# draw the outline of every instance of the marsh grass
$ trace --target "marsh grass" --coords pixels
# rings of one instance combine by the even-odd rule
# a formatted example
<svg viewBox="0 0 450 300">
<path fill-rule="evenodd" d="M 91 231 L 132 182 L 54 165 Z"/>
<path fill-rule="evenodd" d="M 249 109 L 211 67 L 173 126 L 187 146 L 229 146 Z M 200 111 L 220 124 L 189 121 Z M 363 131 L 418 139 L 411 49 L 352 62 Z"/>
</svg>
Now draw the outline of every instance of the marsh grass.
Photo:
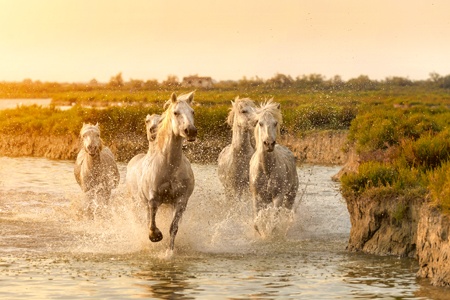
<svg viewBox="0 0 450 300">
<path fill-rule="evenodd" d="M 433 171 L 428 172 L 427 176 L 428 182 L 428 187 L 432 204 L 434 205 L 446 213 L 450 213 L 450 162 L 447 161 Z"/>
<path fill-rule="evenodd" d="M 441 105 L 429 105 L 417 104 L 417 106 L 399 108 L 388 105 L 378 105 L 374 107 L 364 107 L 362 111 L 352 122 L 349 132 L 349 139 L 355 146 L 361 158 L 361 163 L 358 172 L 344 175 L 341 181 L 344 194 L 364 195 L 372 194 L 374 189 L 385 188 L 392 189 L 398 195 L 408 195 L 414 190 L 416 197 L 418 192 L 424 199 L 430 193 L 433 202 L 443 210 L 450 212 L 450 174 L 450 162 L 450 111 L 448 107 Z M 392 214 L 396 218 L 402 215 L 399 211 Z M 407 200 L 414 197 L 406 197 Z"/>
</svg>

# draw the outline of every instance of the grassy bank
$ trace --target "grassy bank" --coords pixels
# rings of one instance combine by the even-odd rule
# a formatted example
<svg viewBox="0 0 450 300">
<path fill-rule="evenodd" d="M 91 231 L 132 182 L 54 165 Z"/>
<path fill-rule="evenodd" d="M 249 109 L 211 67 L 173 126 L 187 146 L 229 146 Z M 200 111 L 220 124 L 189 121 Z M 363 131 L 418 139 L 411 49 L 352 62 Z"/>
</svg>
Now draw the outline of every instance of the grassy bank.
<svg viewBox="0 0 450 300">
<path fill-rule="evenodd" d="M 353 121 L 349 133 L 349 139 L 355 146 L 360 158 L 359 172 L 344 175 L 341 179 L 344 196 L 374 199 L 374 198 L 393 199 L 402 198 L 406 201 L 430 195 L 432 204 L 444 211 L 450 211 L 450 165 L 449 161 L 450 155 L 450 111 L 447 106 L 436 102 L 432 105 L 417 104 L 412 106 L 396 107 L 386 104 L 361 108 L 360 113 Z M 401 218 L 401 210 L 397 214 Z"/>
</svg>

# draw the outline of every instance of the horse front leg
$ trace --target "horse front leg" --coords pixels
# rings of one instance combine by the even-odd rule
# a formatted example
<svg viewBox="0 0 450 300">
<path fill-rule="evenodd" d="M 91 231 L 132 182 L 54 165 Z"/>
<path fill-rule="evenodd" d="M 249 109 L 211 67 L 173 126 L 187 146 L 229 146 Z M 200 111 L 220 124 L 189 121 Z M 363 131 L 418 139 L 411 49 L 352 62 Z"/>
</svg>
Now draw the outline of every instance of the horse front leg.
<svg viewBox="0 0 450 300">
<path fill-rule="evenodd" d="M 150 220 L 149 233 L 149 237 L 150 241 L 154 242 L 158 242 L 162 240 L 163 239 L 163 235 L 156 225 L 156 215 L 159 205 L 158 200 L 157 202 L 154 196 L 149 200 L 148 207 L 148 220 Z"/>
<path fill-rule="evenodd" d="M 175 238 L 177 234 L 178 230 L 178 224 L 185 210 L 187 202 L 187 198 L 186 200 L 181 200 L 181 198 L 179 202 L 178 200 L 175 209 L 175 211 L 173 220 L 171 224 L 170 231 L 170 250 L 174 251 L 174 246 Z"/>
</svg>

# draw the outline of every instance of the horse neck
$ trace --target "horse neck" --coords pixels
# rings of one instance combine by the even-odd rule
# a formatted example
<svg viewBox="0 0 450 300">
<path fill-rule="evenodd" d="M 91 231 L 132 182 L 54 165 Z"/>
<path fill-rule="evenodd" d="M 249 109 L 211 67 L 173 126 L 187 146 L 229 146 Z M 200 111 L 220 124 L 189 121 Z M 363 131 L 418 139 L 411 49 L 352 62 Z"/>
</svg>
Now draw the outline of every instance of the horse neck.
<svg viewBox="0 0 450 300">
<path fill-rule="evenodd" d="M 166 160 L 170 166 L 177 166 L 180 164 L 182 157 L 182 150 L 183 138 L 174 134 L 171 129 L 169 133 L 165 134 L 163 143 L 158 143 L 156 146 L 158 150 Z M 158 140 L 154 142 L 159 142 Z M 151 150 L 149 148 L 149 153 Z"/>
<path fill-rule="evenodd" d="M 235 121 L 235 124 L 233 125 L 232 138 L 232 146 L 233 150 L 239 152 L 237 153 L 242 153 L 244 149 L 249 149 L 253 150 L 253 148 L 251 144 L 251 132 L 249 129 L 238 126 Z"/>
<path fill-rule="evenodd" d="M 99 153 L 94 155 L 90 155 L 86 150 L 85 152 L 85 159 L 86 163 L 85 167 L 93 172 L 99 168 L 100 166 L 101 161 L 100 156 L 100 151 Z"/>
</svg>

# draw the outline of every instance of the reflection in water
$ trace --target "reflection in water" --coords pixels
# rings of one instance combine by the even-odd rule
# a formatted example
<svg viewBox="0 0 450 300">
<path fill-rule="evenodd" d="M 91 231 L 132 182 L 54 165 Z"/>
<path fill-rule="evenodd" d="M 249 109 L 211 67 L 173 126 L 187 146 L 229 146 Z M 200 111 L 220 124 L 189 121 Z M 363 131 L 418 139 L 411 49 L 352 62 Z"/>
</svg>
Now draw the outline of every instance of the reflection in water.
<svg viewBox="0 0 450 300">
<path fill-rule="evenodd" d="M 188 275 L 186 275 L 186 269 L 189 270 L 189 265 L 185 263 L 178 263 L 175 261 L 158 261 L 160 262 L 150 265 L 146 264 L 145 266 L 141 266 L 142 270 L 132 275 L 141 280 L 141 283 L 135 284 L 146 292 L 138 295 L 142 297 L 149 297 L 159 299 L 193 299 L 193 297 L 185 295 L 186 292 L 195 290 L 197 286 L 190 284 L 188 280 Z"/>
</svg>

